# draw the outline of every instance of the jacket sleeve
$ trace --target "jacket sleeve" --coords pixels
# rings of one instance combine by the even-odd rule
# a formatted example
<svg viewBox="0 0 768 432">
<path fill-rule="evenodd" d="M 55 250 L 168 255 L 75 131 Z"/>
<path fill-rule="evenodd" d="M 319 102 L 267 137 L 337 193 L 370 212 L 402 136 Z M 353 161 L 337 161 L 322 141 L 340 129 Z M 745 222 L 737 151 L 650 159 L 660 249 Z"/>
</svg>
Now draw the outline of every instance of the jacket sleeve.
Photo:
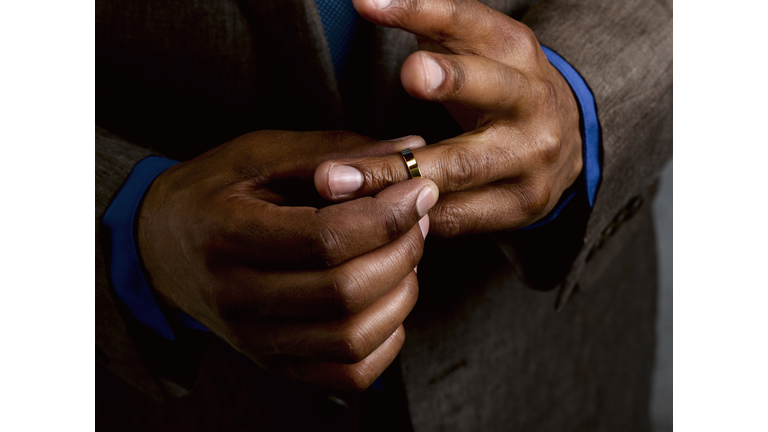
<svg viewBox="0 0 768 432">
<path fill-rule="evenodd" d="M 102 225 L 102 219 L 107 209 L 135 164 L 153 153 L 149 150 L 132 144 L 96 126 L 96 218 L 95 222 L 96 242 L 96 281 L 95 292 L 96 324 L 96 357 L 98 363 L 133 386 L 157 399 L 162 399 L 161 391 L 129 335 L 128 323 L 123 320 L 119 302 L 113 295 L 110 287 L 104 251 L 109 249 L 109 239 L 102 236 L 106 231 Z"/>
<path fill-rule="evenodd" d="M 672 1 L 631 0 L 618 2 L 603 0 L 550 0 L 539 3 L 522 20 L 534 30 L 541 43 L 554 49 L 569 61 L 583 76 L 593 91 L 602 132 L 603 154 L 602 182 L 598 191 L 594 208 L 587 222 L 584 243 L 562 288 L 565 300 L 578 280 L 588 258 L 592 258 L 641 202 L 643 194 L 655 180 L 672 151 Z"/>
<path fill-rule="evenodd" d="M 533 30 L 539 42 L 557 52 L 581 74 L 594 95 L 601 134 L 602 148 L 602 178 L 593 208 L 580 210 L 584 215 L 573 214 L 570 231 L 578 234 L 559 264 L 561 277 L 545 278 L 543 274 L 552 271 L 552 267 L 536 269 L 536 265 L 526 267 L 528 282 L 543 289 L 561 288 L 559 307 L 565 303 L 582 275 L 586 262 L 599 254 L 602 247 L 619 227 L 635 213 L 643 201 L 643 197 L 672 153 L 672 6 L 669 0 L 629 0 L 618 2 L 607 0 L 541 0 L 520 19 Z M 521 259 L 519 251 L 529 249 L 534 241 L 542 245 L 541 237 L 552 240 L 569 236 L 556 227 L 547 227 L 545 233 L 524 233 L 498 236 L 497 242 L 510 258 Z M 547 262 L 530 258 L 529 262 Z"/>
<path fill-rule="evenodd" d="M 110 275 L 111 236 L 103 221 L 105 213 L 138 163 L 154 153 L 149 150 L 132 144 L 98 127 L 96 131 L 96 339 L 97 362 L 132 386 L 158 400 L 168 396 L 182 396 L 188 394 L 195 384 L 201 364 L 211 340 L 211 335 L 185 327 L 183 322 L 169 321 L 174 337 L 170 340 L 158 334 L 156 330 L 140 322 L 117 296 Z M 174 312 L 159 304 L 161 314 Z"/>
</svg>

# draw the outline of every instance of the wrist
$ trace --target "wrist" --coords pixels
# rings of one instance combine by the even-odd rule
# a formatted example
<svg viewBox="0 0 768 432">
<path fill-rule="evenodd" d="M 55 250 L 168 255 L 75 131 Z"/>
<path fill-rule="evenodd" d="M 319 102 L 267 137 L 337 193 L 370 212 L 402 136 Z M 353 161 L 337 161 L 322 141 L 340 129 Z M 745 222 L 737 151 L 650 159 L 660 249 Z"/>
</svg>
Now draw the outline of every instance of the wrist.
<svg viewBox="0 0 768 432">
<path fill-rule="evenodd" d="M 601 177 L 601 144 L 600 129 L 594 97 L 587 84 L 576 69 L 551 49 L 542 45 L 541 47 L 551 65 L 558 71 L 560 76 L 566 83 L 570 90 L 570 95 L 575 99 L 579 116 L 579 130 L 581 142 L 581 159 L 582 171 L 584 181 L 583 185 L 586 192 L 586 196 L 589 207 L 593 207 Z"/>
<path fill-rule="evenodd" d="M 161 279 L 163 272 L 161 264 L 164 256 L 168 257 L 167 251 L 158 250 L 158 245 L 166 243 L 163 233 L 168 231 L 163 227 L 163 203 L 170 203 L 166 198 L 167 180 L 174 169 L 170 168 L 156 177 L 149 187 L 142 201 L 136 216 L 136 232 L 137 258 L 144 272 L 147 284 L 155 297 L 170 307 L 179 309 L 178 305 L 169 294 L 163 291 L 164 284 Z"/>
<path fill-rule="evenodd" d="M 147 284 L 147 274 L 140 263 L 138 255 L 137 230 L 137 222 L 140 208 L 150 186 L 159 175 L 177 162 L 162 157 L 150 156 L 137 163 L 105 213 L 103 222 L 110 235 L 109 264 L 111 282 L 117 296 L 135 319 L 168 339 L 174 339 L 173 333 L 168 324 Z"/>
</svg>

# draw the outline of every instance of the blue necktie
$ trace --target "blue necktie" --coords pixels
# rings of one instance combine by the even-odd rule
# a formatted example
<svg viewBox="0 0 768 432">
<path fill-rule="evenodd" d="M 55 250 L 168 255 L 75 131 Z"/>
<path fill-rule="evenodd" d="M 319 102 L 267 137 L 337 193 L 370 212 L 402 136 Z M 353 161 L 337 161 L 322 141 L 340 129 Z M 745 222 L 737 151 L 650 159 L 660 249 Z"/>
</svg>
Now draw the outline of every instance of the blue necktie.
<svg viewBox="0 0 768 432">
<path fill-rule="evenodd" d="M 323 26 L 324 31 L 331 53 L 336 76 L 340 77 L 347 63 L 353 40 L 355 31 L 358 25 L 359 17 L 352 4 L 352 0 L 316 0 L 318 10 Z"/>
</svg>

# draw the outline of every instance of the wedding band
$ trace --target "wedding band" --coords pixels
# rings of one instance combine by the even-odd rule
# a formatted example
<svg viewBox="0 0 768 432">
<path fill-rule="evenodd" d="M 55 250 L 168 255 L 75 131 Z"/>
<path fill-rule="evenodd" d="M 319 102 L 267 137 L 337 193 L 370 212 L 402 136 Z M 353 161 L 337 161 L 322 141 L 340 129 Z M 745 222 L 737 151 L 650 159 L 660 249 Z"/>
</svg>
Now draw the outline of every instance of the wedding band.
<svg viewBox="0 0 768 432">
<path fill-rule="evenodd" d="M 407 166 L 411 178 L 420 178 L 422 177 L 417 163 L 415 157 L 409 148 L 405 149 L 400 152 Z"/>
</svg>

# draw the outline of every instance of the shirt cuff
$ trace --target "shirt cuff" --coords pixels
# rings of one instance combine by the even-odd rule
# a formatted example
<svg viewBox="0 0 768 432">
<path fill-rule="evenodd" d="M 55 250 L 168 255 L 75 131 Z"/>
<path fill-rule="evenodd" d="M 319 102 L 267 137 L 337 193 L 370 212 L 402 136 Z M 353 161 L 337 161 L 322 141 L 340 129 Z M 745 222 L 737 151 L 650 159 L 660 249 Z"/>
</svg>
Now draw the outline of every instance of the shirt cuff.
<svg viewBox="0 0 768 432">
<path fill-rule="evenodd" d="M 136 218 L 144 196 L 152 183 L 161 173 L 179 162 L 157 156 L 150 156 L 137 163 L 103 217 L 103 222 L 111 237 L 109 266 L 111 279 L 117 296 L 138 321 L 154 330 L 164 338 L 174 340 L 175 336 L 168 321 L 155 300 L 140 264 L 135 239 Z M 178 315 L 175 320 L 184 326 L 201 330 L 207 330 L 204 326 L 182 311 L 178 311 Z"/>
<path fill-rule="evenodd" d="M 549 48 L 542 45 L 542 49 L 550 63 L 559 71 L 569 85 L 575 97 L 580 113 L 580 129 L 582 141 L 582 147 L 583 169 L 580 177 L 583 178 L 583 184 L 570 191 L 566 191 L 552 211 L 542 219 L 522 229 L 532 229 L 546 224 L 555 219 L 570 201 L 580 193 L 585 195 L 590 208 L 594 206 L 594 202 L 601 177 L 601 141 L 599 125 L 594 98 L 585 81 L 575 69 L 560 56 Z"/>
</svg>

